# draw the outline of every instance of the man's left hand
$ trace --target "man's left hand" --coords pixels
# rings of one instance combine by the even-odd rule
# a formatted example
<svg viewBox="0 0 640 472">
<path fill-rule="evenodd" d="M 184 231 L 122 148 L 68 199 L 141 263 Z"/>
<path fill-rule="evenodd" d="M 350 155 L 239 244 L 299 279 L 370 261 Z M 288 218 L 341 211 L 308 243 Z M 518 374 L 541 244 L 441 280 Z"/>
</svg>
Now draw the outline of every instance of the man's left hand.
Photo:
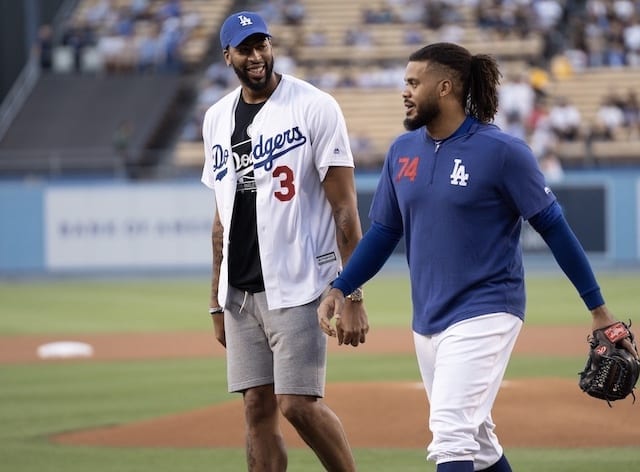
<svg viewBox="0 0 640 472">
<path fill-rule="evenodd" d="M 341 315 L 336 321 L 336 327 L 338 342 L 339 345 L 345 344 L 356 347 L 361 343 L 365 343 L 367 334 L 369 329 L 368 317 L 364 306 L 364 302 L 353 302 L 347 299 L 343 306 Z"/>
</svg>

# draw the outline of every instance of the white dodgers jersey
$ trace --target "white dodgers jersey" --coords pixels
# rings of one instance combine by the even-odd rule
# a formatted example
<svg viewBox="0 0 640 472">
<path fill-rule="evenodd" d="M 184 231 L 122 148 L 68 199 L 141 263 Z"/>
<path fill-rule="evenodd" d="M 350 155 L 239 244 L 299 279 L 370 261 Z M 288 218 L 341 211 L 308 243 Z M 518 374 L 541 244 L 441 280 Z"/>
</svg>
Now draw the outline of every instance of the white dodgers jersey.
<svg viewBox="0 0 640 472">
<path fill-rule="evenodd" d="M 250 129 L 253 164 L 256 188 L 257 230 L 266 296 L 271 310 L 305 304 L 317 298 L 336 276 L 341 267 L 341 258 L 337 247 L 335 229 L 331 206 L 327 200 L 321 183 L 330 166 L 354 167 L 345 120 L 339 106 L 333 97 L 304 81 L 284 74 L 277 88 L 255 117 Z M 215 192 L 216 205 L 224 228 L 224 245 L 219 288 L 219 302 L 225 305 L 228 282 L 227 259 L 230 227 L 237 181 L 234 160 L 238 158 L 231 150 L 231 137 L 234 125 L 234 111 L 242 89 L 238 88 L 210 107 L 205 116 L 203 126 L 205 162 L 201 181 Z"/>
</svg>

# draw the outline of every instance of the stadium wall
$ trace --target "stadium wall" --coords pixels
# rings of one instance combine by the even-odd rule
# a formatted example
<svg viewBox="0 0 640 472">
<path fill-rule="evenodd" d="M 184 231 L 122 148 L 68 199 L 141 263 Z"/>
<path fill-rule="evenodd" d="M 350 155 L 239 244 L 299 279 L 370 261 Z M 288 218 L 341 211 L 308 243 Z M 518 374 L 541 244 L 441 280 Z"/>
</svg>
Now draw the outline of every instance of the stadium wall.
<svg viewBox="0 0 640 472">
<path fill-rule="evenodd" d="M 0 182 L 0 276 L 81 274 L 88 273 L 103 274 L 142 271 L 175 273 L 181 271 L 208 271 L 210 267 L 210 234 L 213 199 L 213 193 L 195 180 L 155 183 L 130 183 L 122 181 L 88 181 L 63 183 L 31 182 Z M 594 262 L 616 268 L 640 266 L 640 170 L 569 172 L 563 184 L 553 187 L 576 234 Z M 361 214 L 364 230 L 368 228 L 368 206 L 377 181 L 376 175 L 364 175 L 357 178 Z M 533 260 L 550 260 L 549 252 L 535 232 L 525 226 L 523 239 L 526 255 Z M 404 249 L 401 245 L 397 251 L 400 255 Z"/>
</svg>

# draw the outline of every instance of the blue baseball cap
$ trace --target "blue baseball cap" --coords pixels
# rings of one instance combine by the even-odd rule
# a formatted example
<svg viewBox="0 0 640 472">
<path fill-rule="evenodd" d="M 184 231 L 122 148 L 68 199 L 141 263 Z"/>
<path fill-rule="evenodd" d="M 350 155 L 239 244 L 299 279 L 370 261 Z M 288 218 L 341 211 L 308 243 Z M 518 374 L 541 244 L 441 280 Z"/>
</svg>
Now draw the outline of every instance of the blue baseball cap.
<svg viewBox="0 0 640 472">
<path fill-rule="evenodd" d="M 225 21 L 221 27 L 220 36 L 220 41 L 223 50 L 229 46 L 236 47 L 244 41 L 248 37 L 254 34 L 261 34 L 271 37 L 266 24 L 262 17 L 256 13 L 247 11 L 242 11 L 231 15 Z"/>
</svg>

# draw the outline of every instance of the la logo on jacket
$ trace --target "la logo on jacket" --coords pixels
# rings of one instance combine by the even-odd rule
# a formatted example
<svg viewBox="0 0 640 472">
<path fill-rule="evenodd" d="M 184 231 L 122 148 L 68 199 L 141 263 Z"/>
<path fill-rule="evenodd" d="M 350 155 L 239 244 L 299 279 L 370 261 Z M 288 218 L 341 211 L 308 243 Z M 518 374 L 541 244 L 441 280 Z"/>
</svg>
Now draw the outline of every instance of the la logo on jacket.
<svg viewBox="0 0 640 472">
<path fill-rule="evenodd" d="M 454 167 L 450 176 L 452 185 L 466 186 L 470 175 L 466 172 L 465 167 L 461 159 L 454 159 Z"/>
</svg>

